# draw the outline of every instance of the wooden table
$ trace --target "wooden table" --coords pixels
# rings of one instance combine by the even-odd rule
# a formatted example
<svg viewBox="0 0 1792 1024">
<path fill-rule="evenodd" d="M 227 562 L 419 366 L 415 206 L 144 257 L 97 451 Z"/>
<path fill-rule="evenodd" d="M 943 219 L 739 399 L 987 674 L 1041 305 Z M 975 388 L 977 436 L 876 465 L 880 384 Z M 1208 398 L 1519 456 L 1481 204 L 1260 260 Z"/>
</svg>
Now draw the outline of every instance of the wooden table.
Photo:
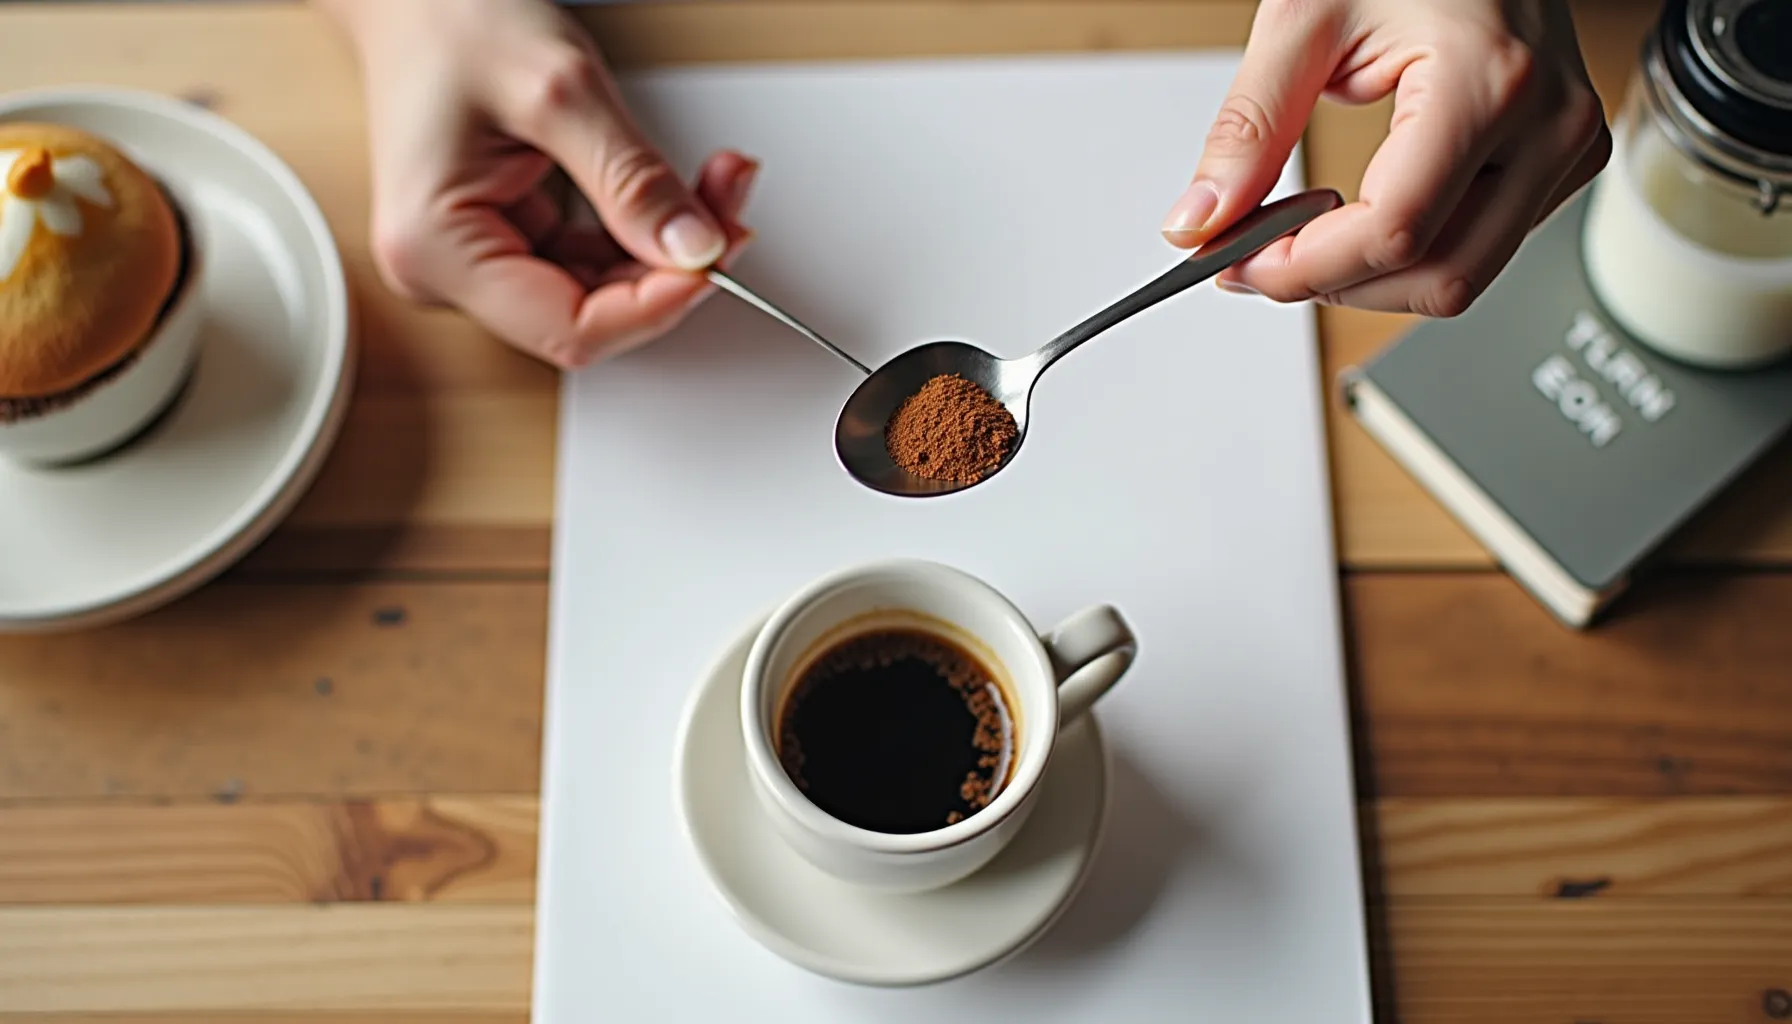
<svg viewBox="0 0 1792 1024">
<path fill-rule="evenodd" d="M 324 476 L 288 524 L 226 579 L 146 619 L 91 635 L 0 640 L 0 1011 L 134 1022 L 202 1019 L 523 1022 L 527 1011 L 556 398 L 556 378 L 451 314 L 410 309 L 381 292 L 368 260 L 364 128 L 351 65 L 303 5 L 106 7 L 31 3 L 0 6 L 0 89 L 97 79 L 207 101 L 280 151 L 317 195 L 345 249 L 367 342 L 351 419 Z M 1602 631 L 1577 636 L 1555 625 L 1334 406 L 1331 439 L 1380 995 L 1385 1020 L 1698 1024 L 1792 1019 L 1792 450 L 1776 454 L 1674 543 L 1670 567 L 1635 593 Z M 592 24 L 617 63 L 1236 45 L 1245 39 L 1250 3 L 1110 0 L 719 0 L 597 12 Z M 1386 106 L 1323 110 L 1310 133 L 1310 177 L 1350 194 L 1386 123 Z M 1608 107 L 1616 99 L 1652 4 L 1580 4 L 1581 34 Z M 1367 356 L 1404 325 L 1397 318 L 1324 311 L 1327 373 Z M 1186 131 L 1201 132 L 1209 111 L 1190 109 Z"/>
</svg>

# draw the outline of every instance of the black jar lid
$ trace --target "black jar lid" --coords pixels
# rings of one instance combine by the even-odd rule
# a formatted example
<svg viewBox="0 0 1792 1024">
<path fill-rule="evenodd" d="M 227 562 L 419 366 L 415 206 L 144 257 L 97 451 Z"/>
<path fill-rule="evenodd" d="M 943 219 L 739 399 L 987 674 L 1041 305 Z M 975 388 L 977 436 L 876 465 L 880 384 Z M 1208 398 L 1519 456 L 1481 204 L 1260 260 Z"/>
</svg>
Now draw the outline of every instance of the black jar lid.
<svg viewBox="0 0 1792 1024">
<path fill-rule="evenodd" d="M 1657 28 L 1661 54 L 1676 87 L 1705 122 L 1737 143 L 1779 157 L 1792 157 L 1792 0 L 1666 0 Z"/>
</svg>

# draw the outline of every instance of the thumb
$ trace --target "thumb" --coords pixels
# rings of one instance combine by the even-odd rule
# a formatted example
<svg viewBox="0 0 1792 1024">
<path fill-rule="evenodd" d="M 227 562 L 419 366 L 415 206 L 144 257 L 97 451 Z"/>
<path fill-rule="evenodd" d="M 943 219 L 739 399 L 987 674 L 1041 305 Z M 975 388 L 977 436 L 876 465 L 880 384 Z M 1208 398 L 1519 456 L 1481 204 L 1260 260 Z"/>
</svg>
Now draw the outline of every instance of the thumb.
<svg viewBox="0 0 1792 1024">
<path fill-rule="evenodd" d="M 585 196 L 616 243 L 641 262 L 656 267 L 699 271 L 722 257 L 729 241 L 713 214 L 700 202 L 627 112 L 595 55 L 582 54 L 544 72 L 546 82 L 534 91 L 513 133 L 553 158 Z"/>
<path fill-rule="evenodd" d="M 1263 201 L 1276 184 L 1334 70 L 1341 35 L 1336 16 L 1326 10 L 1333 4 L 1260 4 L 1238 73 L 1209 131 L 1193 181 L 1172 208 L 1161 229 L 1167 241 L 1180 248 L 1197 248 Z"/>
</svg>

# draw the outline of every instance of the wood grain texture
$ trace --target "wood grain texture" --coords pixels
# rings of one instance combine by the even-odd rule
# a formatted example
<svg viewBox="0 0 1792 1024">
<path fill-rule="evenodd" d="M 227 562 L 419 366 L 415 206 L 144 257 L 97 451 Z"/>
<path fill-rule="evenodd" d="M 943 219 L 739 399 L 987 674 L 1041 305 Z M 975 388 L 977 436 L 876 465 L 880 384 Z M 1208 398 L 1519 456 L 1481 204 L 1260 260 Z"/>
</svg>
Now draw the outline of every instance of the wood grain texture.
<svg viewBox="0 0 1792 1024">
<path fill-rule="evenodd" d="M 1682 572 L 1664 575 L 1637 593 L 1605 628 L 1584 636 L 1561 627 L 1511 581 L 1498 575 L 1374 574 L 1351 578 L 1345 590 L 1354 681 L 1361 708 L 1358 749 L 1372 751 L 1368 790 L 1386 796 L 1768 794 L 1792 793 L 1792 582 L 1792 575 Z"/>
<path fill-rule="evenodd" d="M 528 906 L 338 905 L 315 907 L 112 907 L 0 908 L 0 1004 L 15 1013 L 133 1011 L 346 1010 L 523 1012 L 528 997 L 530 914 Z M 1389 905 L 1402 1022 L 1606 1021 L 1651 1024 L 1757 1021 L 1763 995 L 1792 985 L 1792 904 L 1782 898 L 1744 901 L 1687 898 L 1634 900 L 1400 899 Z"/>
<path fill-rule="evenodd" d="M 117 1012 L 88 1013 L 82 1012 L 32 1014 L 28 1018 L 0 1010 L 0 1021 L 12 1022 L 27 1019 L 45 1024 L 529 1024 L 527 1011 L 489 1013 L 442 1010 L 425 1012 L 331 1011 L 285 1012 L 281 1011 Z"/>
<path fill-rule="evenodd" d="M 544 583 L 217 584 L 146 618 L 89 634 L 0 639 L 0 799 L 141 796 L 169 797 L 531 792 L 537 787 L 547 609 Z"/>
<path fill-rule="evenodd" d="M 525 1007 L 529 988 L 533 913 L 527 904 L 497 905 L 324 904 L 270 907 L 0 907 L 0 1005 L 13 1012 L 87 1011 L 274 1010 L 514 1011 Z"/>
<path fill-rule="evenodd" d="M 538 526 L 438 526 L 389 524 L 310 527 L 278 530 L 225 574 L 227 579 L 256 581 L 346 578 L 435 579 L 452 578 L 504 578 L 538 580 L 546 578 L 552 540 L 551 528 Z"/>
<path fill-rule="evenodd" d="M 0 905 L 187 904 L 210 905 L 338 902 L 527 903 L 533 900 L 538 799 L 531 795 L 437 795 L 422 799 L 248 801 L 236 804 L 103 802 L 68 805 L 0 805 Z M 1380 893 L 1394 898 L 1527 897 L 1622 899 L 1665 897 L 1792 898 L 1792 798 L 1674 797 L 1645 799 L 1549 798 L 1388 799 L 1373 806 Z"/>
<path fill-rule="evenodd" d="M 479 795 L 360 801 L 303 800 L 235 803 L 102 803 L 71 806 L 35 804 L 0 806 L 0 904 L 258 904 L 348 902 L 527 903 L 533 901 L 538 800 L 533 796 Z"/>
<path fill-rule="evenodd" d="M 0 64 L 0 90 L 67 82 L 105 81 L 201 99 L 272 145 L 316 194 L 343 249 L 366 339 L 356 402 L 335 459 L 290 522 L 265 546 L 262 567 L 298 567 L 314 554 L 325 569 L 348 568 L 351 556 L 375 559 L 361 569 L 462 572 L 481 551 L 506 570 L 545 569 L 553 483 L 555 376 L 453 313 L 409 307 L 381 287 L 368 256 L 364 126 L 352 63 L 304 5 L 13 5 L 0 6 L 0 40 L 33 39 L 34 46 L 9 48 Z M 699 0 L 688 3 L 592 9 L 583 14 L 613 61 L 625 67 L 673 63 L 1236 46 L 1244 40 L 1254 4 L 1219 0 L 867 0 Z M 1487 568 L 1488 554 L 1344 415 L 1334 394 L 1328 394 L 1341 559 L 1352 568 Z M 1672 561 L 1702 564 L 1792 564 L 1792 450 L 1778 454 L 1725 497 L 1669 548 Z M 1387 103 L 1352 109 L 1325 102 L 1313 120 L 1305 150 L 1310 180 L 1352 194 L 1388 123 Z M 1614 1 L 1579 3 L 1575 8 L 1595 85 L 1610 105 L 1617 101 L 1651 7 Z M 1321 314 L 1327 380 L 1376 351 L 1410 322 L 1406 318 L 1326 309 Z M 1202 131 L 1209 112 L 1193 111 L 1187 131 Z M 305 103 L 292 103 L 292 82 L 304 82 Z"/>
<path fill-rule="evenodd" d="M 1389 897 L 1497 897 L 1530 895 L 1563 899 L 1623 900 L 1638 897 L 1792 897 L 1792 802 L 1784 798 L 1677 797 L 1644 799 L 1558 798 L 1387 799 L 1374 805 L 1381 890 Z"/>
<path fill-rule="evenodd" d="M 286 529 L 362 527 L 405 524 L 406 528 L 452 526 L 545 528 L 553 502 L 554 438 L 557 404 L 554 394 L 494 390 L 414 395 L 361 394 L 352 402 L 342 435 L 316 481 L 287 521 Z"/>
<path fill-rule="evenodd" d="M 1767 1019 L 1762 1003 L 1792 987 L 1792 933 L 1788 933 L 1790 903 L 1777 900 L 1716 903 L 1697 899 L 1624 902 L 1472 900 L 1395 900 L 1387 910 L 1397 968 L 1393 977 L 1404 1024 L 1511 1024 L 1515 1022 L 1561 1022 L 1565 1024 L 1757 1024 Z"/>
</svg>

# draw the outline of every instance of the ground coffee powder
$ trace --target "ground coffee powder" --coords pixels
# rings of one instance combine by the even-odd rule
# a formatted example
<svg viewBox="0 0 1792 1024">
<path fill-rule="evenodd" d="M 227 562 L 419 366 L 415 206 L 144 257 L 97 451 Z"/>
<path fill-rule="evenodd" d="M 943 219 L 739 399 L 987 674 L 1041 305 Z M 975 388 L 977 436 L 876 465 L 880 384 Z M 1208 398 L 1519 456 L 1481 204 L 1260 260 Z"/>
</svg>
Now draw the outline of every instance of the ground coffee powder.
<svg viewBox="0 0 1792 1024">
<path fill-rule="evenodd" d="M 1008 455 L 1018 437 L 1017 425 L 1008 410 L 977 384 L 955 373 L 932 377 L 897 409 L 886 426 L 886 446 L 894 462 L 910 472 L 928 479 L 973 484 L 997 469 Z"/>
</svg>

